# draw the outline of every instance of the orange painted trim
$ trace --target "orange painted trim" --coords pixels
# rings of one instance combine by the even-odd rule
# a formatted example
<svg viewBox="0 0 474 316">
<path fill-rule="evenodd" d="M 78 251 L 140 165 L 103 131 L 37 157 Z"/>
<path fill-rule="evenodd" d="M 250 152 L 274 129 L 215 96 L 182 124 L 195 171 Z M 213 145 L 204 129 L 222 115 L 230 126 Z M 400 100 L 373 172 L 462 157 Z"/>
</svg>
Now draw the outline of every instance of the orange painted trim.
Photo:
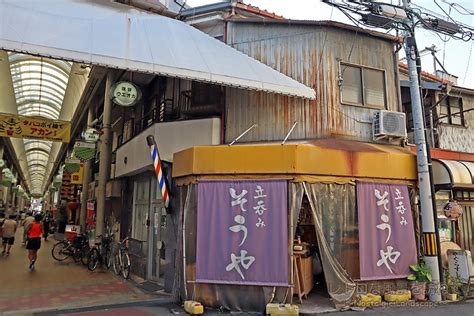
<svg viewBox="0 0 474 316">
<path fill-rule="evenodd" d="M 431 148 L 431 157 L 437 159 L 455 160 L 460 161 L 465 161 L 474 162 L 474 154 L 470 153 L 466 153 L 447 150 L 434 148 Z M 416 147 L 414 146 L 410 146 L 410 150 L 416 154 Z"/>
<path fill-rule="evenodd" d="M 178 178 L 192 176 L 215 175 L 282 175 L 293 177 L 300 175 L 379 179 L 394 179 L 412 181 L 417 180 L 416 163 L 416 156 L 406 149 L 401 147 L 366 143 L 349 142 L 343 143 L 339 142 L 338 146 L 331 148 L 331 144 L 293 144 L 282 145 L 278 144 L 261 144 L 228 146 L 224 145 L 216 146 L 196 146 L 174 154 L 173 171 L 173 177 Z M 342 144 L 346 144 L 346 148 L 341 148 Z"/>
</svg>

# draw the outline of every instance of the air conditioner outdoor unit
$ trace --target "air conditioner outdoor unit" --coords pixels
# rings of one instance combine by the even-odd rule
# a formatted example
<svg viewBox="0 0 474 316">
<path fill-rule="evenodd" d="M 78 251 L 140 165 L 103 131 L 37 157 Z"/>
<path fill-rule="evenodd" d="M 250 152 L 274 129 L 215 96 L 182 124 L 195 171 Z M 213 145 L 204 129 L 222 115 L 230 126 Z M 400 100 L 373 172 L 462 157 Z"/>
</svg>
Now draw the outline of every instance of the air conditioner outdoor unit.
<svg viewBox="0 0 474 316">
<path fill-rule="evenodd" d="M 374 140 L 378 140 L 386 138 L 404 138 L 407 136 L 406 129 L 406 122 L 404 113 L 391 111 L 380 110 L 375 112 L 374 112 L 372 128 L 373 126 L 373 136 Z"/>
</svg>

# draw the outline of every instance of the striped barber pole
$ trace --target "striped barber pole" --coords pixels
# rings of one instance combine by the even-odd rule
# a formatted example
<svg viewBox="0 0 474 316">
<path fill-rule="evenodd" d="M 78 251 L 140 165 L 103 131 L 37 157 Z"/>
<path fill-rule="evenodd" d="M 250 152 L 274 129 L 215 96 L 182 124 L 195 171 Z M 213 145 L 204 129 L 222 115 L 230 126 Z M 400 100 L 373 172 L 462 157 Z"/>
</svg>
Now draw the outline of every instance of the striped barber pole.
<svg viewBox="0 0 474 316">
<path fill-rule="evenodd" d="M 166 184 L 165 176 L 162 169 L 161 162 L 158 151 L 156 143 L 154 140 L 153 136 L 148 136 L 147 139 L 148 144 L 150 148 L 150 151 L 154 166 L 155 171 L 158 181 L 162 195 L 165 208 L 168 208 L 169 204 L 169 196 Z"/>
</svg>

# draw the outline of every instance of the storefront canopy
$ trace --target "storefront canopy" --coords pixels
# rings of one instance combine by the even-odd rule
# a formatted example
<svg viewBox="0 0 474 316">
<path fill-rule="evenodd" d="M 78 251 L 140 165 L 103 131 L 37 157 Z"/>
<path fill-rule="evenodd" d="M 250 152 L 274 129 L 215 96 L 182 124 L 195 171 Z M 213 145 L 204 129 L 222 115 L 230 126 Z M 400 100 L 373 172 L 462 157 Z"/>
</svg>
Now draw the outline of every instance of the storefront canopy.
<svg viewBox="0 0 474 316">
<path fill-rule="evenodd" d="M 433 176 L 434 184 L 440 187 L 464 189 L 474 189 L 474 162 L 462 161 L 451 160 L 443 159 L 433 159 Z"/>
<path fill-rule="evenodd" d="M 237 51 L 229 46 L 182 22 L 152 13 L 137 10 L 132 7 L 106 0 L 75 0 L 47 2 L 35 1 L 0 0 L 0 49 L 89 64 L 195 80 L 236 87 L 314 99 L 316 94 L 314 90 Z"/>
<path fill-rule="evenodd" d="M 319 181 L 346 182 L 351 179 L 379 179 L 413 181 L 417 180 L 416 157 L 412 152 L 401 147 L 332 139 L 280 145 L 282 144 L 260 144 L 225 146 L 199 146 L 190 148 L 174 154 L 173 177 L 178 178 L 183 178 L 191 176 L 266 176 L 289 177 L 304 181 Z"/>
</svg>

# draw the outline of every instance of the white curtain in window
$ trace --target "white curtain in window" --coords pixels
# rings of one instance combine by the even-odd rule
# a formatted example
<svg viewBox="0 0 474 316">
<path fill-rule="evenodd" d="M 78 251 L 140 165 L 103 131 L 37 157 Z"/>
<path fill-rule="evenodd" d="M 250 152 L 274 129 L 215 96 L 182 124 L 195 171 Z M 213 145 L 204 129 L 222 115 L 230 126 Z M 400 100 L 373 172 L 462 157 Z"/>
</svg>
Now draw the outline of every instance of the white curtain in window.
<svg viewBox="0 0 474 316">
<path fill-rule="evenodd" d="M 364 90 L 365 98 L 365 104 L 370 107 L 374 107 L 385 108 L 385 84 L 384 75 L 383 71 L 376 70 L 370 69 L 364 69 L 364 84 L 365 92 Z"/>
<path fill-rule="evenodd" d="M 358 67 L 354 67 L 346 65 L 341 65 L 341 68 L 343 80 L 341 97 L 342 99 L 342 103 L 363 104 L 362 95 L 362 88 L 361 69 Z"/>
</svg>

